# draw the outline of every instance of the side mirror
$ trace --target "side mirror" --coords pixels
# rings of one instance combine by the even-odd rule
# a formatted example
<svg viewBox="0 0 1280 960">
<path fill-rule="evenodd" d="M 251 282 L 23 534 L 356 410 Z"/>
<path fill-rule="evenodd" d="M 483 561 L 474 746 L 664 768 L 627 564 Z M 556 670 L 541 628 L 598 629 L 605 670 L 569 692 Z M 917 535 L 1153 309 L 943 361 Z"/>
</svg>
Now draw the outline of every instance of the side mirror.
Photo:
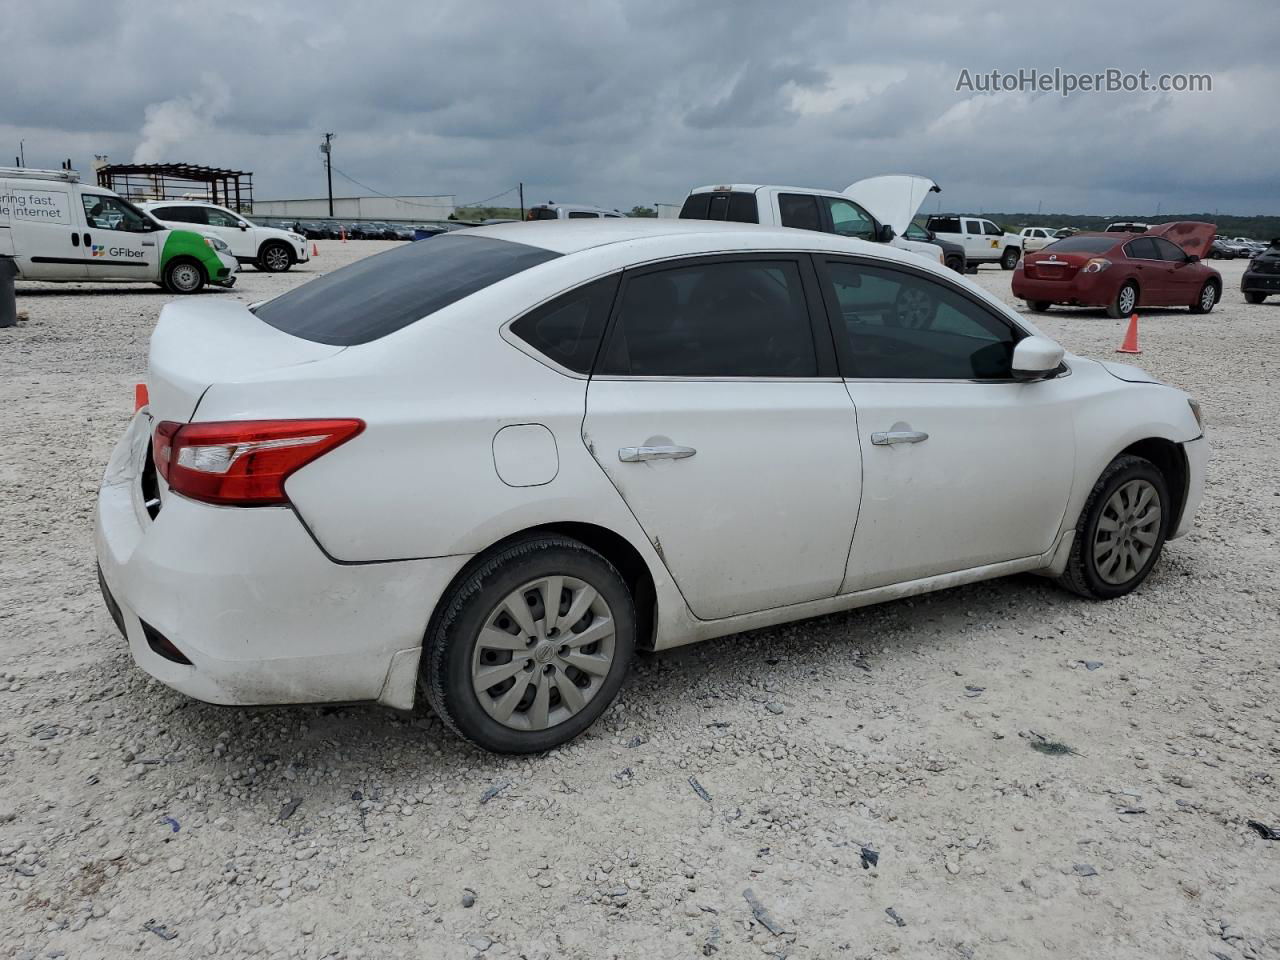
<svg viewBox="0 0 1280 960">
<path fill-rule="evenodd" d="M 1063 347 L 1048 338 L 1033 335 L 1020 340 L 1014 348 L 1012 359 L 1012 374 L 1015 379 L 1029 381 L 1045 379 L 1061 366 L 1065 351 Z"/>
<path fill-rule="evenodd" d="M 1184 262 L 1190 263 L 1194 263 L 1200 261 L 1200 256 L 1192 254 L 1187 254 Z"/>
<path fill-rule="evenodd" d="M 879 227 L 876 234 L 876 240 L 881 243 L 888 244 L 893 240 L 896 234 L 892 227 L 886 224 Z"/>
<path fill-rule="evenodd" d="M 242 221 L 238 223 L 238 228 L 242 231 L 247 231 L 248 227 L 247 223 Z"/>
</svg>

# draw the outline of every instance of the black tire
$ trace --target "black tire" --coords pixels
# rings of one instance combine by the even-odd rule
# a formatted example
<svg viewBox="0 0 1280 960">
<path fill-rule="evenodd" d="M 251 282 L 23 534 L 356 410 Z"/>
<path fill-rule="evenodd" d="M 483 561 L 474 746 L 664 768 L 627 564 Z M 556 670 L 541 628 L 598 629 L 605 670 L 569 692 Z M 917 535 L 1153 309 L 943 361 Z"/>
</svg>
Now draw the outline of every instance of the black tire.
<svg viewBox="0 0 1280 960">
<path fill-rule="evenodd" d="M 1021 249 L 1011 246 L 1005 249 L 1000 260 L 1000 265 L 1003 270 L 1014 270 L 1021 256 Z"/>
<path fill-rule="evenodd" d="M 1120 318 L 1129 316 L 1138 306 L 1140 291 L 1136 283 L 1131 280 L 1124 283 L 1111 303 L 1106 308 L 1108 316 L 1112 318 Z M 1126 301 L 1125 290 L 1132 290 L 1131 300 Z M 1123 304 L 1130 301 L 1131 305 L 1127 310 Z"/>
<path fill-rule="evenodd" d="M 1206 314 L 1212 311 L 1218 299 L 1218 287 L 1211 279 L 1204 284 L 1198 294 L 1196 302 L 1190 305 L 1191 312 L 1195 314 Z"/>
<path fill-rule="evenodd" d="M 612 702 L 624 679 L 635 645 L 636 621 L 633 598 L 623 578 L 606 558 L 578 541 L 559 536 L 539 536 L 513 542 L 479 561 L 455 583 L 441 600 L 425 638 L 418 685 L 437 715 L 456 733 L 481 748 L 498 753 L 521 754 L 544 752 L 572 740 L 588 728 Z M 506 596 L 539 577 L 569 576 L 588 583 L 607 603 L 615 624 L 613 659 L 599 690 L 579 710 L 564 721 L 542 730 L 516 730 L 489 716 L 472 686 L 472 662 L 479 633 L 493 610 Z"/>
<path fill-rule="evenodd" d="M 1244 295 L 1247 303 L 1254 304 L 1260 304 L 1264 302 L 1268 295 L 1267 293 L 1255 291 L 1245 291 Z"/>
<path fill-rule="evenodd" d="M 1067 565 L 1058 581 L 1065 587 L 1083 596 L 1094 599 L 1113 599 L 1129 593 L 1144 581 L 1159 558 L 1172 520 L 1172 502 L 1165 477 L 1149 460 L 1132 455 L 1121 455 L 1111 462 L 1096 482 L 1081 512 Z M 1132 576 L 1120 583 L 1109 582 L 1102 574 L 1095 556 L 1095 543 L 1101 518 L 1109 500 L 1120 488 L 1134 480 L 1146 481 L 1155 489 L 1161 512 L 1154 546 L 1145 561 Z"/>
<path fill-rule="evenodd" d="M 163 286 L 170 293 L 181 295 L 196 294 L 202 290 L 208 280 L 204 267 L 195 259 L 184 257 L 172 259 L 165 267 L 163 277 Z"/>
<path fill-rule="evenodd" d="M 1026 301 L 1031 311 L 1038 313 L 1043 313 L 1048 311 L 1052 305 L 1050 301 Z"/>
<path fill-rule="evenodd" d="M 954 255 L 946 258 L 946 266 L 955 272 L 963 274 L 965 271 L 965 261 L 962 257 Z"/>
<path fill-rule="evenodd" d="M 260 248 L 258 259 L 254 262 L 258 269 L 267 272 L 286 272 L 294 265 L 296 259 L 292 249 L 282 241 L 268 241 Z"/>
</svg>

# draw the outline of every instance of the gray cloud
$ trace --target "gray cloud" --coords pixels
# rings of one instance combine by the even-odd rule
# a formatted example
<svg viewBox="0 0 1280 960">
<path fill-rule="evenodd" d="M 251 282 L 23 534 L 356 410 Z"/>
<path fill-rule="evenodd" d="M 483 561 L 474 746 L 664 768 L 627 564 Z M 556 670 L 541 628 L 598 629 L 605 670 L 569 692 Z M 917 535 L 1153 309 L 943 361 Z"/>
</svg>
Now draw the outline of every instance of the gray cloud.
<svg viewBox="0 0 1280 960">
<path fill-rule="evenodd" d="M 1280 23 L 1271 0 L 1246 0 L 1221 9 L 1196 5 L 1122 6 L 1101 0 L 964 10 L 949 2 L 887 3 L 663 0 L 515 5 L 453 0 L 421 4 L 319 0 L 290 5 L 222 0 L 211 17 L 208 6 L 70 0 L 0 17 L 0 158 L 8 158 L 25 138 L 28 162 L 55 167 L 66 156 L 87 170 L 93 154 L 198 162 L 252 169 L 259 197 L 318 196 L 325 190 L 318 145 L 322 131 L 336 130 L 335 166 L 376 189 L 396 193 L 454 193 L 461 200 L 482 199 L 523 179 L 529 200 L 579 200 L 617 206 L 681 199 L 692 184 L 737 180 L 840 187 L 861 176 L 896 171 L 927 173 L 943 184 L 943 208 L 1109 212 L 1163 209 L 1280 213 L 1274 164 L 1280 153 L 1280 125 L 1273 121 Z M 953 90 L 958 72 L 1029 67 L 1087 72 L 1113 67 L 1213 74 L 1212 94 L 967 94 Z M 338 177 L 343 193 L 363 191 Z"/>
</svg>

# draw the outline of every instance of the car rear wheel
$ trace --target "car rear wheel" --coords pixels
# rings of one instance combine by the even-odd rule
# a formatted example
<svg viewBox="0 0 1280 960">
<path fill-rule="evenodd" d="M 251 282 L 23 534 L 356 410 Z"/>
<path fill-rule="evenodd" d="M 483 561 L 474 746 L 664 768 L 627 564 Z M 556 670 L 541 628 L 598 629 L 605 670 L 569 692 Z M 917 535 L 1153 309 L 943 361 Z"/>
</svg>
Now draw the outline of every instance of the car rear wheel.
<svg viewBox="0 0 1280 960">
<path fill-rule="evenodd" d="M 501 549 L 475 567 L 445 595 L 425 639 L 420 685 L 433 709 L 450 728 L 479 747 L 499 753 L 531 753 L 549 750 L 580 735 L 605 711 L 621 686 L 634 649 L 636 621 L 631 593 L 617 570 L 599 553 L 572 539 L 549 536 L 518 541 Z"/>
<path fill-rule="evenodd" d="M 1192 304 L 1190 308 L 1192 313 L 1205 314 L 1211 312 L 1217 301 L 1217 286 L 1211 281 L 1207 281 L 1201 289 L 1196 302 Z"/>
<path fill-rule="evenodd" d="M 1020 258 L 1021 252 L 1017 247 L 1007 247 L 1004 251 L 1000 261 L 1001 269 L 1008 270 L 1013 270 L 1016 266 Z"/>
<path fill-rule="evenodd" d="M 1095 484 L 1078 521 L 1068 563 L 1059 581 L 1070 590 L 1094 599 L 1112 599 L 1129 593 L 1146 579 L 1161 553 L 1171 518 L 1171 501 L 1164 476 L 1149 460 L 1132 455 L 1121 455 L 1112 461 Z"/>
<path fill-rule="evenodd" d="M 284 272 L 290 269 L 294 262 L 294 258 L 292 252 L 287 245 L 282 242 L 267 242 L 260 251 L 257 266 L 261 269 L 268 272 Z"/>
<path fill-rule="evenodd" d="M 1120 289 L 1112 302 L 1107 308 L 1108 315 L 1113 318 L 1129 317 L 1134 311 L 1138 304 L 1139 293 L 1137 285 L 1132 281 L 1127 281 Z"/>
<path fill-rule="evenodd" d="M 164 269 L 163 282 L 164 288 L 173 294 L 196 294 L 205 286 L 206 279 L 203 268 L 194 260 L 178 259 L 169 263 Z"/>
<path fill-rule="evenodd" d="M 1262 292 L 1252 291 L 1247 291 L 1244 295 L 1247 302 L 1251 304 L 1261 304 L 1266 300 L 1267 294 Z"/>
<path fill-rule="evenodd" d="M 1048 311 L 1052 305 L 1050 301 L 1027 301 L 1028 306 L 1033 312 L 1042 313 Z"/>
</svg>

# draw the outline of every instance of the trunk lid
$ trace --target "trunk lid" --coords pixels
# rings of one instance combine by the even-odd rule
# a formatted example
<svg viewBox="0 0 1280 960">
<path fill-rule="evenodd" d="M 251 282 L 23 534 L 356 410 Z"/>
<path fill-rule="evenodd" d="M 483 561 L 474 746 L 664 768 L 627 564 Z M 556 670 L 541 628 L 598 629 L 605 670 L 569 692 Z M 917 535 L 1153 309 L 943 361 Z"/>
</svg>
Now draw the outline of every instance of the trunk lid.
<svg viewBox="0 0 1280 960">
<path fill-rule="evenodd" d="M 1073 279 L 1084 265 L 1090 260 L 1102 255 L 1093 253 L 1056 253 L 1047 251 L 1026 254 L 1023 259 L 1024 275 L 1031 279 L 1064 281 Z"/>
<path fill-rule="evenodd" d="M 151 412 L 155 420 L 190 421 L 205 391 L 215 383 L 233 382 L 268 370 L 314 362 L 336 355 L 347 348 L 309 341 L 286 334 L 258 319 L 242 302 L 207 296 L 166 304 L 151 339 L 147 380 Z"/>
<path fill-rule="evenodd" d="M 881 223 L 890 225 L 896 234 L 902 236 L 930 193 L 940 193 L 941 189 L 931 178 L 915 175 L 882 175 L 861 180 L 851 184 L 841 192 L 863 207 Z"/>
<path fill-rule="evenodd" d="M 1196 221 L 1175 221 L 1150 227 L 1147 231 L 1148 236 L 1162 236 L 1178 245 L 1188 254 L 1204 259 L 1208 257 L 1216 232 L 1216 224 Z"/>
</svg>

